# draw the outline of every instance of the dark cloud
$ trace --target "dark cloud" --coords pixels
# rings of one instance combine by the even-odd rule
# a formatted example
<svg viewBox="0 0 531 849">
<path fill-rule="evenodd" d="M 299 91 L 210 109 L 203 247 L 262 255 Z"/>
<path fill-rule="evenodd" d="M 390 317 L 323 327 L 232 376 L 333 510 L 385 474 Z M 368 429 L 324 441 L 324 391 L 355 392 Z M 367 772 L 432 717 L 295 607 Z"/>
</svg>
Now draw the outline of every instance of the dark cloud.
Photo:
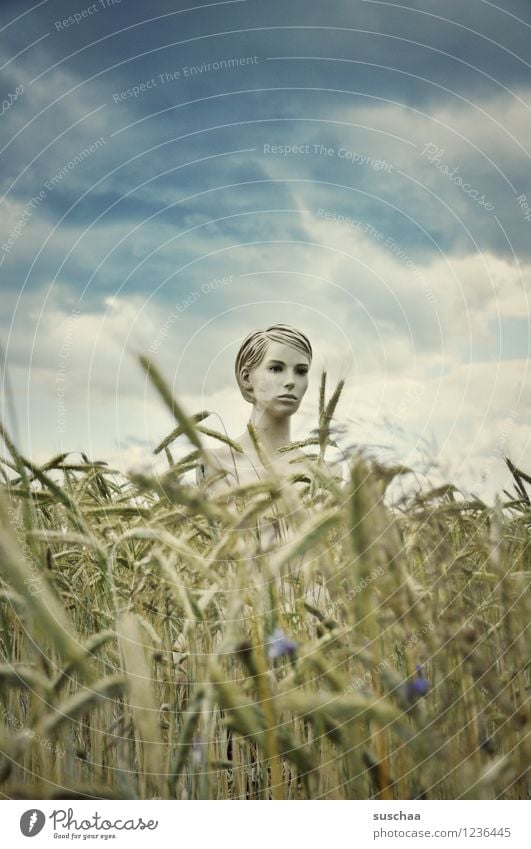
<svg viewBox="0 0 531 849">
<path fill-rule="evenodd" d="M 215 358 L 229 336 L 235 344 L 252 321 L 290 319 L 293 303 L 316 331 L 324 319 L 355 340 L 363 372 L 405 375 L 414 351 L 421 362 L 419 377 L 438 373 L 443 350 L 458 363 L 526 356 L 525 280 L 518 291 L 519 263 L 526 274 L 531 252 L 531 182 L 528 150 L 531 11 L 527 0 L 508 0 L 501 5 L 481 0 L 409 0 L 403 4 L 360 0 L 278 0 L 207 4 L 188 12 L 189 2 L 122 0 L 57 0 L 36 6 L 4 0 L 0 9 L 0 65 L 5 62 L 2 169 L 2 265 L 6 336 L 17 311 L 15 356 L 26 362 L 26 333 L 36 334 L 44 366 L 54 363 L 63 342 L 55 337 L 56 313 L 64 323 L 73 303 L 80 306 L 78 377 L 88 361 L 100 321 L 112 329 L 97 349 L 101 395 L 109 394 L 113 375 L 106 372 L 109 338 L 119 351 L 121 336 L 140 328 L 148 341 L 157 338 L 175 312 L 166 335 L 168 361 L 205 325 L 185 369 L 190 392 L 212 363 L 216 387 L 228 385 L 226 362 Z M 497 324 L 492 288 L 500 281 L 501 316 Z M 209 282 L 228 277 L 231 285 L 209 287 Z M 480 377 L 488 386 L 488 369 Z"/>
</svg>

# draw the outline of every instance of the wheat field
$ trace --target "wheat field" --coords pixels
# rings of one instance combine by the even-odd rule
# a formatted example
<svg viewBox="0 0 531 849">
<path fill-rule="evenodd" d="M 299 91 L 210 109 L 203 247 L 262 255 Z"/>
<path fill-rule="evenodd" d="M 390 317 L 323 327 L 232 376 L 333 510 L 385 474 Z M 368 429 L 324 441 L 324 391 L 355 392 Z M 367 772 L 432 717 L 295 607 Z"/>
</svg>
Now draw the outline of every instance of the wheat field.
<svg viewBox="0 0 531 849">
<path fill-rule="evenodd" d="M 247 799 L 529 799 L 529 595 L 531 510 L 520 472 L 514 497 L 503 493 L 494 506 L 465 499 L 452 485 L 412 493 L 399 505 L 389 505 L 386 488 L 409 469 L 383 467 L 358 451 L 347 457 L 348 480 L 332 477 L 324 457 L 332 443 L 341 383 L 327 398 L 326 375 L 322 375 L 318 419 L 313 436 L 303 444 L 309 458 L 290 482 L 270 477 L 214 496 L 189 481 L 207 438 L 227 439 L 204 425 L 206 412 L 187 418 L 154 365 L 144 358 L 141 363 L 176 420 L 176 427 L 155 450 L 167 457 L 167 472 L 121 475 L 104 463 L 63 454 L 38 467 L 21 455 L 4 427 L 0 508 L 0 793 L 2 798 Z M 260 531 L 266 524 L 276 529 L 275 540 Z"/>
</svg>

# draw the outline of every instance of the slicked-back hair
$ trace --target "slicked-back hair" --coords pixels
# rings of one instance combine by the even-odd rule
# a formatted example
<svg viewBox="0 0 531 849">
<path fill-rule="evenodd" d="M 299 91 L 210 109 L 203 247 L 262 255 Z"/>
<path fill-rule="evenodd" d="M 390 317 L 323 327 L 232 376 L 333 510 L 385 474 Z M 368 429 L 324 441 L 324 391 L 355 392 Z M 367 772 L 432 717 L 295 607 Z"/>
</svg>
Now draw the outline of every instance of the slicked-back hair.
<svg viewBox="0 0 531 849">
<path fill-rule="evenodd" d="M 246 401 L 253 403 L 253 396 L 243 383 L 242 373 L 245 368 L 250 372 L 261 363 L 271 342 L 276 342 L 287 345 L 303 353 L 308 359 L 311 364 L 313 354 L 311 344 L 305 334 L 290 325 L 278 324 L 265 329 L 252 332 L 244 340 L 238 352 L 235 363 L 235 375 L 242 395 Z"/>
</svg>

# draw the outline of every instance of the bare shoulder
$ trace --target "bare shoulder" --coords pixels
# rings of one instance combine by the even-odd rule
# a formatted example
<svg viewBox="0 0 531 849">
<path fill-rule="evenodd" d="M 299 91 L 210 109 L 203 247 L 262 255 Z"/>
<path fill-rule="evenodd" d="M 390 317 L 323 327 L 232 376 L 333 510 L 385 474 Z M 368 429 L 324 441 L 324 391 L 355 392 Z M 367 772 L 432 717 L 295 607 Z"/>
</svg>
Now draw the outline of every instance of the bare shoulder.
<svg viewBox="0 0 531 849">
<path fill-rule="evenodd" d="M 205 450 L 205 458 L 207 466 L 213 471 L 216 470 L 233 468 L 234 464 L 233 456 L 234 454 L 233 450 L 228 446 L 220 446 L 220 448 Z"/>
<path fill-rule="evenodd" d="M 196 480 L 198 484 L 210 477 L 222 471 L 234 472 L 234 466 L 231 449 L 227 446 L 223 446 L 218 449 L 209 449 L 205 450 L 199 461 L 196 471 Z"/>
</svg>

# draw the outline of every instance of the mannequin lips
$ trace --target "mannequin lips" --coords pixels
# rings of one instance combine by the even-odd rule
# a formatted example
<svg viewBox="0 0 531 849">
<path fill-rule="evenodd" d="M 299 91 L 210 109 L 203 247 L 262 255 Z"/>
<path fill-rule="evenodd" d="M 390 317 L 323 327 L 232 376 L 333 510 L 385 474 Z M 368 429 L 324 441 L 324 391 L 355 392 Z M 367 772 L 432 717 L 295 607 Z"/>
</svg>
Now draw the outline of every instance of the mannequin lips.
<svg viewBox="0 0 531 849">
<path fill-rule="evenodd" d="M 285 394 L 277 397 L 279 397 L 279 399 L 286 399 L 293 400 L 297 400 L 297 398 L 295 395 L 291 394 Z"/>
</svg>

